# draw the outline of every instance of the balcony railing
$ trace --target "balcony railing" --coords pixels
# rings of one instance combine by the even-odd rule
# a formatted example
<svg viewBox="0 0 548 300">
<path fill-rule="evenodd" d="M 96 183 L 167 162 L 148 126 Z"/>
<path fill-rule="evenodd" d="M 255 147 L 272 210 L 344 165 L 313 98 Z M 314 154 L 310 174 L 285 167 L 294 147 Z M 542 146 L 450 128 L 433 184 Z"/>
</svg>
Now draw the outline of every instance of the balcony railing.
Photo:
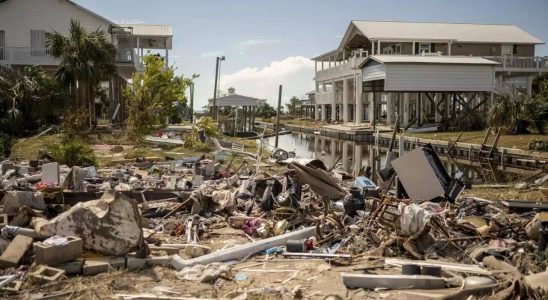
<svg viewBox="0 0 548 300">
<path fill-rule="evenodd" d="M 5 47 L 0 49 L 0 63 L 6 64 L 19 65 L 57 65 L 59 62 L 59 60 L 53 57 L 50 52 L 50 49 L 46 48 L 15 47 Z"/>
<path fill-rule="evenodd" d="M 548 71 L 548 57 L 526 57 L 504 56 L 490 56 L 484 58 L 500 63 L 500 65 L 496 66 L 496 70 L 513 71 Z"/>
<path fill-rule="evenodd" d="M 322 70 L 317 70 L 315 81 L 322 81 L 344 77 L 349 76 L 355 74 L 358 67 L 362 62 L 366 60 L 367 57 L 357 57 L 355 56 L 350 58 L 345 62 L 333 67 Z"/>
</svg>

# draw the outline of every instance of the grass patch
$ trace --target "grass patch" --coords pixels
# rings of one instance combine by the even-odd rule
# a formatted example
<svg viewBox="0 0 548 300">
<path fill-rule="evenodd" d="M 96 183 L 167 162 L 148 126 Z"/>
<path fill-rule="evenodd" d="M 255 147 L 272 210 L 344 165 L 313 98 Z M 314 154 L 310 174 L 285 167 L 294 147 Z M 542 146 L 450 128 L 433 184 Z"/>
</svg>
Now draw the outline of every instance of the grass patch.
<svg viewBox="0 0 548 300">
<path fill-rule="evenodd" d="M 461 196 L 477 197 L 495 201 L 496 200 L 513 200 L 536 201 L 542 201 L 542 193 L 538 190 L 533 190 L 523 191 L 517 190 L 513 187 L 496 188 L 486 187 L 477 187 L 473 186 L 472 189 L 468 189 L 464 190 Z"/>
<path fill-rule="evenodd" d="M 522 135 L 501 135 L 498 144 L 499 147 L 513 148 L 525 150 L 529 150 L 529 144 L 531 141 L 536 139 L 541 140 L 548 140 L 548 135 L 536 134 L 526 134 Z M 450 141 L 454 141 L 459 136 L 460 132 L 433 132 L 431 133 L 411 133 L 405 134 L 408 136 L 435 140 Z M 474 144 L 481 144 L 485 135 L 485 131 L 469 131 L 463 133 L 460 142 Z M 492 143 L 493 138 L 489 138 L 488 143 Z"/>
<path fill-rule="evenodd" d="M 22 139 L 17 140 L 14 144 L 11 149 L 11 153 L 10 158 L 15 161 L 31 160 L 38 159 L 40 150 L 46 150 L 53 146 L 59 146 L 63 143 L 64 139 L 64 134 L 55 134 L 51 135 L 46 135 L 38 137 L 34 137 Z"/>
</svg>

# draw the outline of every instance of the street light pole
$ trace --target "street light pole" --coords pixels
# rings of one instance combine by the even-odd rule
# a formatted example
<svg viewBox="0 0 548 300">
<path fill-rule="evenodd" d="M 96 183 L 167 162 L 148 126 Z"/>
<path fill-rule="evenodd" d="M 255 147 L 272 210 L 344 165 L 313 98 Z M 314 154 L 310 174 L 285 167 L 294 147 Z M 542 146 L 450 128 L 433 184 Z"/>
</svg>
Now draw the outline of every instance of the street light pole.
<svg viewBox="0 0 548 300">
<path fill-rule="evenodd" d="M 212 117 L 216 117 L 217 123 L 219 120 L 219 112 L 217 100 L 217 94 L 219 74 L 220 62 L 225 60 L 225 56 L 221 56 L 223 57 L 217 57 L 216 60 L 216 68 L 215 77 L 214 88 L 213 103 L 213 107 L 211 113 L 212 113 Z"/>
</svg>

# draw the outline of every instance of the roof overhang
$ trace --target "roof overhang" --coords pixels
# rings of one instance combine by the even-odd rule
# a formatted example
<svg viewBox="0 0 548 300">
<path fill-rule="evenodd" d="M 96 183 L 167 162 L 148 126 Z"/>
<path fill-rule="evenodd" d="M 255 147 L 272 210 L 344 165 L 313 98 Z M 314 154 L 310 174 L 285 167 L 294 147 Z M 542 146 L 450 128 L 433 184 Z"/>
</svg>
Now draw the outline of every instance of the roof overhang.
<svg viewBox="0 0 548 300">
<path fill-rule="evenodd" d="M 371 61 L 375 61 L 381 64 L 437 64 L 460 65 L 499 65 L 500 63 L 486 59 L 482 57 L 470 56 L 452 56 L 430 55 L 371 55 L 358 66 L 358 68 L 363 68 Z"/>
</svg>

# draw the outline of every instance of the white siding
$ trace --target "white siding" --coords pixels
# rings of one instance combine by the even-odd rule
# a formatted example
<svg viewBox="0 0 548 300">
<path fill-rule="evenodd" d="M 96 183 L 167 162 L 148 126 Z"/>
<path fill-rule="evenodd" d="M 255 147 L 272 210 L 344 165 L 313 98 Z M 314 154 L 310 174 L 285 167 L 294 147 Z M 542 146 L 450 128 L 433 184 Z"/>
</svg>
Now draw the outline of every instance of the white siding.
<svg viewBox="0 0 548 300">
<path fill-rule="evenodd" d="M 64 0 L 9 0 L 0 4 L 0 29 L 5 31 L 5 47 L 31 47 L 31 30 L 45 30 L 49 32 L 56 30 L 64 34 L 68 34 L 69 23 L 71 18 L 79 20 L 82 25 L 89 30 L 94 30 L 100 27 L 107 33 L 109 26 L 107 22 L 76 7 L 72 4 Z"/>
<path fill-rule="evenodd" d="M 386 70 L 385 91 L 491 91 L 493 87 L 494 73 L 494 67 L 491 65 L 453 65 L 441 64 L 437 65 L 421 64 L 387 64 Z"/>
<path fill-rule="evenodd" d="M 381 64 L 375 64 L 377 65 L 368 66 L 363 69 L 363 81 L 369 81 L 385 79 L 386 72 L 386 68 L 385 65 Z"/>
</svg>

